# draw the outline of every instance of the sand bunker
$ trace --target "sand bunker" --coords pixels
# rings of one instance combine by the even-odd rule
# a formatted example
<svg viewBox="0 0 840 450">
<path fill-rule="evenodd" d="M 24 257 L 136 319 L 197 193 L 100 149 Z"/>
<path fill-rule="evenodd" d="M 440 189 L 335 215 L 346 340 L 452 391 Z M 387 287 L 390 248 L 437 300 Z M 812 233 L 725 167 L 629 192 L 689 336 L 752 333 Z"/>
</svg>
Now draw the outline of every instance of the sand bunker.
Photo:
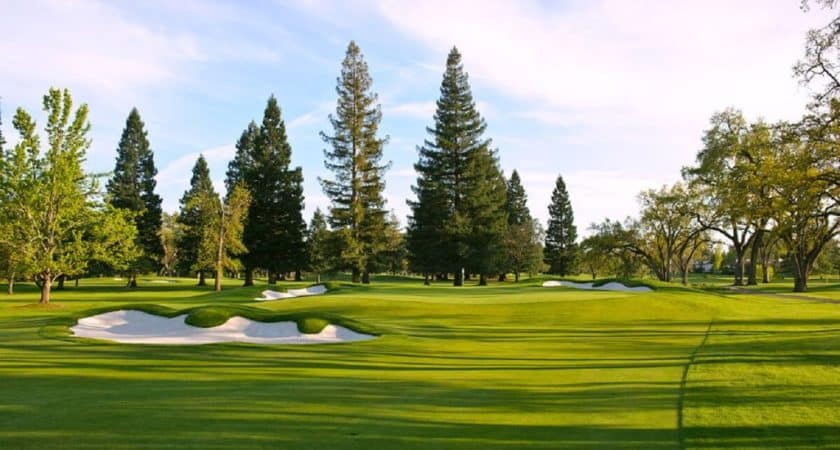
<svg viewBox="0 0 840 450">
<path fill-rule="evenodd" d="M 76 336 L 136 344 L 163 344 L 190 345 L 229 342 L 242 342 L 264 344 L 309 344 L 351 342 L 373 339 L 375 336 L 364 334 L 336 325 L 328 325 L 318 334 L 304 334 L 299 331 L 296 323 L 291 321 L 264 323 L 237 316 L 230 318 L 223 325 L 207 328 L 195 327 L 185 323 L 186 314 L 170 318 L 150 314 L 135 310 L 118 310 L 81 319 L 70 330 Z"/>
<path fill-rule="evenodd" d="M 542 284 L 543 287 L 569 287 L 579 289 L 616 291 L 635 292 L 652 292 L 651 288 L 645 286 L 629 287 L 617 282 L 609 282 L 603 285 L 595 287 L 592 283 L 579 283 L 564 281 L 547 281 Z"/>
<path fill-rule="evenodd" d="M 319 295 L 327 292 L 327 288 L 323 285 L 315 285 L 317 286 L 312 286 L 302 289 L 288 289 L 287 292 L 281 292 L 270 290 L 266 290 L 262 292 L 263 297 L 254 299 L 260 301 L 267 301 L 292 298 L 304 296 Z"/>
</svg>

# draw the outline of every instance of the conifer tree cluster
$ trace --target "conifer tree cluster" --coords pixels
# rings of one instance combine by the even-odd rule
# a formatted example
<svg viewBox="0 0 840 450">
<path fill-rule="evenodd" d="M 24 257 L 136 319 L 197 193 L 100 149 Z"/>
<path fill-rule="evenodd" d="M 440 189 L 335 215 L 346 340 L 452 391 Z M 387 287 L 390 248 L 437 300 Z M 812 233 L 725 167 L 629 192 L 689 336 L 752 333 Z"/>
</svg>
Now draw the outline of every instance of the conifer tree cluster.
<svg viewBox="0 0 840 450">
<path fill-rule="evenodd" d="M 502 269 L 504 256 L 503 242 L 507 224 L 506 183 L 499 166 L 495 150 L 491 149 L 491 141 L 485 137 L 486 123 L 477 110 L 458 50 L 454 47 L 448 57 L 432 126 L 427 129 L 430 136 L 419 149 L 419 161 L 414 165 L 419 177 L 413 189 L 418 199 L 409 203 L 413 213 L 409 221 L 408 244 L 414 269 L 425 274 L 426 279 L 433 274 L 454 274 L 454 286 L 463 285 L 464 274 L 475 274 L 479 276 L 479 284 L 486 284 L 486 277 Z"/>
<path fill-rule="evenodd" d="M 250 207 L 244 220 L 243 243 L 249 251 L 242 258 L 245 274 L 245 286 L 252 285 L 254 270 L 261 269 L 267 271 L 271 283 L 291 272 L 295 272 L 295 279 L 299 281 L 306 264 L 307 252 L 305 247 L 306 225 L 302 215 L 304 205 L 302 168 L 291 168 L 292 150 L 287 138 L 286 128 L 277 99 L 273 95 L 268 99 L 261 125 L 251 122 L 243 132 L 236 145 L 237 150 L 235 158 L 229 164 L 225 183 L 228 192 L 232 192 L 235 187 L 241 185 L 250 193 Z"/>
</svg>

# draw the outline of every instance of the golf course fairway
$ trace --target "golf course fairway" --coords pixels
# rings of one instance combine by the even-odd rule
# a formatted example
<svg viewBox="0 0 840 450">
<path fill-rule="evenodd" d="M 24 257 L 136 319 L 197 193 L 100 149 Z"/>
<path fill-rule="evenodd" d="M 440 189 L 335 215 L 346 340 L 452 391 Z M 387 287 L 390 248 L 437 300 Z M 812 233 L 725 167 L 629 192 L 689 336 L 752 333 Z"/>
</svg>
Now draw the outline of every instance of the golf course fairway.
<svg viewBox="0 0 840 450">
<path fill-rule="evenodd" d="M 483 449 L 631 448 L 644 449 L 717 448 L 840 448 L 840 303 L 840 286 L 821 287 L 814 296 L 783 296 L 767 293 L 657 285 L 654 292 L 622 292 L 541 287 L 542 279 L 455 288 L 443 283 L 427 287 L 419 280 L 377 276 L 369 287 L 334 282 L 327 294 L 268 302 L 256 302 L 266 284 L 214 293 L 186 279 L 173 283 L 140 282 L 138 290 L 124 290 L 121 281 L 82 280 L 81 285 L 56 292 L 50 307 L 38 307 L 35 287 L 21 284 L 17 294 L 0 298 L 0 449 L 184 448 L 205 449 L 295 448 L 352 449 Z M 325 317 L 354 324 L 378 337 L 368 341 L 315 345 L 264 345 L 241 343 L 194 345 L 125 344 L 73 337 L 68 330 L 83 316 L 139 305 L 173 314 L 207 306 L 254 314 Z M 307 283 L 280 283 L 277 288 L 305 288 Z"/>
</svg>

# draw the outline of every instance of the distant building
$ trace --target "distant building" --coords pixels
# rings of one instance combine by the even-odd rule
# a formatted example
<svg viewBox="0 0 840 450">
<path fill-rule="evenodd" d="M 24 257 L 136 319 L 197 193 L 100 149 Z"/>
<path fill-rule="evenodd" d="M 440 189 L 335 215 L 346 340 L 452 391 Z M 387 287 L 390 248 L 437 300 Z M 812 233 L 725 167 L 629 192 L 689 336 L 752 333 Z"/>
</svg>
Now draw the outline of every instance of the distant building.
<svg viewBox="0 0 840 450">
<path fill-rule="evenodd" d="M 713 262 L 709 261 L 698 261 L 694 263 L 693 270 L 696 273 L 711 273 L 714 267 Z"/>
</svg>

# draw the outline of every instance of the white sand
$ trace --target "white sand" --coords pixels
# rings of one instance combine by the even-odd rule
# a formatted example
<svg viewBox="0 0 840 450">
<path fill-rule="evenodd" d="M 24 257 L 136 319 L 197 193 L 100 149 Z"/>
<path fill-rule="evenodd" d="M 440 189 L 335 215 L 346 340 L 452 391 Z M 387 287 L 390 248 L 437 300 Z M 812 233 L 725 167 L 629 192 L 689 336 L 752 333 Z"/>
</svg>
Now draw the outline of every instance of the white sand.
<svg viewBox="0 0 840 450">
<path fill-rule="evenodd" d="M 292 298 L 304 296 L 318 295 L 326 293 L 328 289 L 323 285 L 317 285 L 301 289 L 290 289 L 285 292 L 281 292 L 270 290 L 266 290 L 262 292 L 263 297 L 254 299 L 260 301 L 267 301 Z"/>
<path fill-rule="evenodd" d="M 264 344 L 308 344 L 349 342 L 373 339 L 375 336 L 364 334 L 336 325 L 327 325 L 319 334 L 305 334 L 298 331 L 297 324 L 291 321 L 268 323 L 260 322 L 237 316 L 231 318 L 222 325 L 209 328 L 194 327 L 185 323 L 186 315 L 168 318 L 133 310 L 118 310 L 81 319 L 70 330 L 76 336 L 136 344 L 183 344 L 190 345 L 226 342 L 242 342 Z"/>
<path fill-rule="evenodd" d="M 625 286 L 624 284 L 616 282 L 609 282 L 603 285 L 595 287 L 592 283 L 579 283 L 564 281 L 547 281 L 542 284 L 543 287 L 569 287 L 578 289 L 597 290 L 615 291 L 634 292 L 652 292 L 651 288 L 645 286 L 631 287 Z"/>
</svg>

